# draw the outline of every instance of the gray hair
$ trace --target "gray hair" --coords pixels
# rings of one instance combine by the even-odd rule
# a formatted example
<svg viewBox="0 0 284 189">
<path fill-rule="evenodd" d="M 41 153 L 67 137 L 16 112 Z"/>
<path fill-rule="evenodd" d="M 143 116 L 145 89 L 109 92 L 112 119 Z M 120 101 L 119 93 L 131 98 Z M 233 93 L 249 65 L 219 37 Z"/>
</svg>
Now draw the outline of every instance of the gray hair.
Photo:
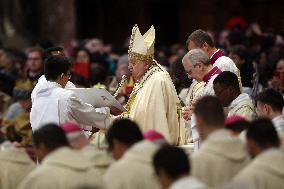
<svg viewBox="0 0 284 189">
<path fill-rule="evenodd" d="M 184 61 L 186 59 L 190 61 L 193 66 L 197 65 L 199 63 L 203 63 L 204 65 L 208 65 L 210 64 L 210 60 L 208 56 L 203 50 L 199 49 L 193 49 L 191 50 L 183 57 L 182 61 Z"/>
</svg>

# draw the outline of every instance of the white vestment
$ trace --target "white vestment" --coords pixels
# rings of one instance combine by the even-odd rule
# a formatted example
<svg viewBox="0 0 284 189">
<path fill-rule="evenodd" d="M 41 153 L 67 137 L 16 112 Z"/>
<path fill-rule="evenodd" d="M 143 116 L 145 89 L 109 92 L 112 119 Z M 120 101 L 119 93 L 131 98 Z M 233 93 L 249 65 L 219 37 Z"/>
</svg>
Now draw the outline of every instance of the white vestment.
<svg viewBox="0 0 284 189">
<path fill-rule="evenodd" d="M 110 154 L 105 150 L 96 148 L 94 145 L 90 144 L 88 146 L 84 147 L 81 151 L 83 155 L 93 163 L 96 168 L 100 173 L 102 175 L 104 175 L 106 171 L 113 161 L 114 161 Z"/>
<path fill-rule="evenodd" d="M 210 134 L 205 141 L 204 140 L 199 151 L 193 153 L 191 157 L 191 162 L 192 168 L 191 175 L 197 178 L 201 181 L 207 185 L 211 187 L 218 187 L 228 182 L 243 168 L 248 164 L 249 158 L 245 146 L 238 137 L 234 136 L 228 131 L 224 129 L 220 129 Z"/>
<path fill-rule="evenodd" d="M 193 80 L 192 83 L 189 88 L 187 95 L 185 99 L 185 105 L 188 106 L 192 106 L 201 95 L 204 87 L 205 83 L 201 81 L 201 82 L 196 81 L 198 80 Z"/>
<path fill-rule="evenodd" d="M 34 99 L 36 94 L 37 94 L 38 90 L 45 86 L 47 83 L 47 79 L 46 81 L 45 75 L 42 75 L 38 80 L 38 81 L 32 92 L 31 96 L 32 102 L 33 100 Z M 68 81 L 65 87 L 65 89 L 72 88 L 76 88 L 76 87 L 72 82 Z"/>
<path fill-rule="evenodd" d="M 104 178 L 106 189 L 161 189 L 157 179 L 154 175 L 155 175 L 154 169 L 152 164 L 152 160 L 154 153 L 158 150 L 159 146 L 149 141 L 145 140 L 133 145 L 128 151 L 127 150 L 121 159 L 116 162 L 112 164 L 105 174 Z"/>
<path fill-rule="evenodd" d="M 20 184 L 25 177 L 36 167 L 35 163 L 32 161 L 26 152 L 24 148 L 17 148 L 11 147 L 0 152 L 0 188 L 3 189 L 17 189 Z"/>
<path fill-rule="evenodd" d="M 188 107 L 193 107 L 197 99 L 200 98 L 201 95 L 204 88 L 205 83 L 203 82 L 198 82 L 197 80 L 193 80 L 191 85 L 190 86 L 188 90 L 188 92 L 185 99 L 185 105 Z M 186 135 L 187 143 L 188 143 L 194 140 L 192 138 L 191 124 L 191 120 L 186 120 L 185 123 L 186 131 Z"/>
<path fill-rule="evenodd" d="M 183 177 L 174 182 L 169 188 L 170 189 L 208 189 L 208 187 L 200 181 L 197 179 L 193 177 L 189 176 L 187 177 Z"/>
<path fill-rule="evenodd" d="M 222 55 L 216 55 L 222 50 L 218 49 L 210 58 L 210 62 L 213 58 L 213 57 L 216 59 L 214 62 L 211 62 L 213 66 L 217 66 L 221 71 L 229 71 L 235 73 L 239 78 L 240 74 L 239 70 L 236 66 L 232 59 L 226 56 Z M 216 57 L 213 56 L 218 56 Z"/>
<path fill-rule="evenodd" d="M 272 119 L 272 121 L 279 135 L 280 133 L 284 134 L 284 116 L 282 115 L 275 117 Z"/>
<path fill-rule="evenodd" d="M 200 97 L 203 97 L 208 95 L 213 96 L 215 96 L 215 93 L 213 87 L 213 83 L 215 79 L 219 74 L 215 74 L 217 75 L 212 76 L 209 81 L 205 84 L 202 92 Z"/>
<path fill-rule="evenodd" d="M 99 171 L 94 168 L 94 164 L 81 155 L 79 151 L 73 150 L 67 147 L 62 147 L 52 152 L 43 160 L 42 164 L 33 171 L 25 178 L 20 187 L 20 189 L 49 189 L 53 188 L 60 189 L 76 189 L 84 186 L 85 187 L 103 188 L 103 184 L 102 177 Z"/>
<path fill-rule="evenodd" d="M 239 188 L 250 189 L 284 189 L 284 152 L 278 149 L 272 149 L 267 150 L 256 156 L 254 160 L 246 167 L 242 170 L 235 176 L 233 180 L 232 185 L 239 186 Z"/>
<path fill-rule="evenodd" d="M 76 122 L 81 125 L 93 126 L 98 128 L 105 129 L 109 126 L 109 108 L 95 108 L 89 104 L 84 103 L 79 99 L 75 95 L 73 91 L 66 89 L 62 88 L 58 83 L 48 81 L 43 84 L 39 85 L 33 95 L 32 102 L 32 107 L 30 117 L 31 126 L 33 131 L 48 123 L 52 123 L 61 124 L 67 122 Z"/>
<path fill-rule="evenodd" d="M 241 93 L 236 99 L 234 99 L 228 107 L 228 115 L 226 116 L 238 115 L 244 117 L 246 120 L 251 121 L 253 118 L 254 111 L 254 107 L 251 99 L 249 95 L 245 93 Z"/>
<path fill-rule="evenodd" d="M 205 83 L 202 91 L 200 95 L 199 94 L 199 98 L 209 95 L 214 96 L 215 94 L 213 87 L 213 83 L 215 79 L 221 72 L 221 70 L 216 67 L 213 67 L 204 78 L 204 83 Z M 193 139 L 194 145 L 194 150 L 197 151 L 200 147 L 200 143 L 201 143 L 200 139 L 199 134 L 196 127 L 196 121 L 195 114 L 192 114 L 191 119 L 192 141 Z M 197 98 L 196 100 L 198 100 Z"/>
<path fill-rule="evenodd" d="M 132 92 L 126 105 L 126 109 L 128 109 L 128 117 L 138 123 L 143 133 L 144 133 L 150 130 L 154 130 L 160 133 L 165 137 L 168 142 L 175 144 L 185 144 L 185 126 L 183 118 L 181 116 L 181 107 L 179 107 L 180 103 L 173 83 L 168 72 L 161 68 L 157 63 L 153 63 L 153 64 L 150 68 L 144 75 L 139 82 L 136 83 Z"/>
</svg>

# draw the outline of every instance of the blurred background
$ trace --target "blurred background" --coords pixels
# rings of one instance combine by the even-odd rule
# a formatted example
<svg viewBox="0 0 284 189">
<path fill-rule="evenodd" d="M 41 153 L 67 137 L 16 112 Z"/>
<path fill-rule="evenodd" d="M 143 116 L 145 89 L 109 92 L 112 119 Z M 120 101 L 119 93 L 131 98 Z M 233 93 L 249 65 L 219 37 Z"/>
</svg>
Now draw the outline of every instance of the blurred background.
<svg viewBox="0 0 284 189">
<path fill-rule="evenodd" d="M 102 39 L 104 42 L 119 46 L 123 45 L 130 32 L 133 25 L 137 23 L 143 32 L 153 24 L 157 32 L 157 45 L 169 45 L 175 43 L 184 43 L 189 33 L 198 28 L 202 28 L 214 32 L 219 32 L 226 28 L 230 27 L 228 22 L 233 18 L 240 16 L 245 20 L 243 27 L 247 27 L 249 23 L 257 22 L 264 31 L 269 32 L 283 32 L 284 22 L 283 11 L 284 13 L 284 4 L 282 0 L 236 0 L 232 1 L 222 0 L 122 0 L 60 0 L 56 1 L 44 0 L 31 0 L 27 1 L 19 0 L 0 0 L 0 38 L 4 46 L 8 47 L 34 45 L 38 43 L 65 43 L 77 39 L 83 39 L 95 37 Z"/>
</svg>

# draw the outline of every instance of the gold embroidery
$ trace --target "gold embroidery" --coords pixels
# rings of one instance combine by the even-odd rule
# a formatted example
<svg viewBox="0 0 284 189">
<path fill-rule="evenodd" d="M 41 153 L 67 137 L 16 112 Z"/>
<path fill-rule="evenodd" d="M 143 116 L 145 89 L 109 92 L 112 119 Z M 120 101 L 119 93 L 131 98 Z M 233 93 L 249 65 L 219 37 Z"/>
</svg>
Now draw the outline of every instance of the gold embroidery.
<svg viewBox="0 0 284 189">
<path fill-rule="evenodd" d="M 127 111 L 123 113 L 121 117 L 125 118 L 129 118 L 129 115 L 133 104 L 136 98 L 138 91 L 143 87 L 145 83 L 154 73 L 158 72 L 163 71 L 157 64 L 154 60 L 153 62 L 149 69 L 144 75 L 141 80 L 136 82 L 133 89 L 132 93 L 131 93 L 126 105 L 125 106 L 125 107 Z"/>
<path fill-rule="evenodd" d="M 153 58 L 153 55 L 144 55 L 137 53 L 129 51 L 128 50 L 128 54 L 129 58 L 136 59 L 136 60 L 149 61 L 153 60 L 154 56 Z"/>
</svg>

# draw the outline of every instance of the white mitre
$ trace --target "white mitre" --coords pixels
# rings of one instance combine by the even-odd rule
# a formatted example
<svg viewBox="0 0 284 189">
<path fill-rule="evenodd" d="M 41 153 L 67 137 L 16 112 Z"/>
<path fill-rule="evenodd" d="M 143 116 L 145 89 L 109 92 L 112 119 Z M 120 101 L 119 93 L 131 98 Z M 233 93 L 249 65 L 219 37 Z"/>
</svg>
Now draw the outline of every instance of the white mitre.
<svg viewBox="0 0 284 189">
<path fill-rule="evenodd" d="M 132 34 L 130 39 L 130 43 L 128 53 L 129 58 L 137 59 L 145 61 L 152 61 L 154 58 L 154 51 L 155 35 L 155 31 L 154 26 L 150 26 L 152 27 L 142 36 L 137 25 L 137 24 L 133 27 L 132 32 Z"/>
</svg>

